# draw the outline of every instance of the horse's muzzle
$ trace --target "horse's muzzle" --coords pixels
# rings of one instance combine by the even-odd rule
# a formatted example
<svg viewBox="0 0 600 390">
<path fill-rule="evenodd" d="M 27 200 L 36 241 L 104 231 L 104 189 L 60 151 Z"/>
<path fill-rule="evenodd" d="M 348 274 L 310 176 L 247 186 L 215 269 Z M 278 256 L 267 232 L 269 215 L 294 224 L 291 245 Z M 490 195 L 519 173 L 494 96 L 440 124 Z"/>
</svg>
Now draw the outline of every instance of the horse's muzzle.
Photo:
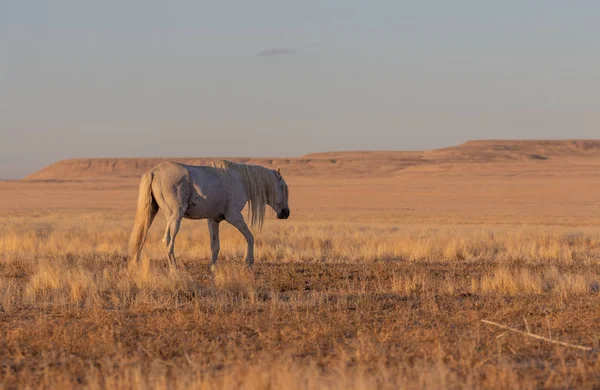
<svg viewBox="0 0 600 390">
<path fill-rule="evenodd" d="M 288 219 L 290 215 L 290 210 L 286 208 L 280 211 L 277 216 L 278 219 Z"/>
</svg>

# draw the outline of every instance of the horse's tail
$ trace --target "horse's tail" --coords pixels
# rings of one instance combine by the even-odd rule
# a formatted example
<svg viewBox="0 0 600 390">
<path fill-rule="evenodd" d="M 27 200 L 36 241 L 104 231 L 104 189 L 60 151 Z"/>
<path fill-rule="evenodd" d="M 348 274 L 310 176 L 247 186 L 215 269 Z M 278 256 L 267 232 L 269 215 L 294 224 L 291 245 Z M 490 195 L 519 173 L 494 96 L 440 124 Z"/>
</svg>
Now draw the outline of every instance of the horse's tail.
<svg viewBox="0 0 600 390">
<path fill-rule="evenodd" d="M 152 183 L 154 175 L 151 171 L 143 175 L 140 183 L 136 215 L 134 224 L 129 243 L 129 254 L 131 260 L 139 261 L 139 257 L 147 236 L 148 231 L 157 213 L 159 208 L 152 194 Z"/>
</svg>

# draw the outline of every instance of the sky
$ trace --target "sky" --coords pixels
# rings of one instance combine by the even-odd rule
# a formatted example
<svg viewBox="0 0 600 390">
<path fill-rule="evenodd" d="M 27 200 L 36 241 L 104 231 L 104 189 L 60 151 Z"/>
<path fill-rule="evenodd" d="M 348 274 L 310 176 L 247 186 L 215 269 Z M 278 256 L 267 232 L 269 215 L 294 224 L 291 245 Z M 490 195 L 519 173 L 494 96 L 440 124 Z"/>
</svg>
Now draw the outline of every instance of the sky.
<svg viewBox="0 0 600 390">
<path fill-rule="evenodd" d="M 599 138 L 600 108 L 600 1 L 529 0 L 475 1 L 294 0 L 255 1 L 62 1 L 0 0 L 0 178 L 19 178 L 59 159 L 85 157 L 299 156 L 311 152 L 349 150 L 421 150 L 453 145 L 472 139 L 530 139 Z"/>
</svg>

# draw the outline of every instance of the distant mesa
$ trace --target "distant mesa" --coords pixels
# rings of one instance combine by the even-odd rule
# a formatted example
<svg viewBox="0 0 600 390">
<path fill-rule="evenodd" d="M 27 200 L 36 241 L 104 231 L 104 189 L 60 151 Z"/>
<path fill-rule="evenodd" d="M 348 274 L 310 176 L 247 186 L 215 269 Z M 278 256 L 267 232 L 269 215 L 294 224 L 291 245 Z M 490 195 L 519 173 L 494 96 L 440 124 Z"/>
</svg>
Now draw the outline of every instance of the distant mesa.
<svg viewBox="0 0 600 390">
<path fill-rule="evenodd" d="M 233 161 L 272 167 L 281 166 L 284 175 L 307 176 L 330 176 L 335 175 L 343 177 L 393 176 L 408 168 L 426 165 L 433 166 L 441 164 L 499 163 L 522 162 L 542 164 L 550 160 L 559 160 L 567 158 L 581 158 L 600 157 L 600 140 L 479 140 L 467 142 L 457 146 L 425 151 L 348 151 L 313 153 L 301 157 L 289 158 L 228 158 Z M 216 158 L 86 158 L 63 160 L 50 165 L 28 176 L 22 180 L 65 181 L 87 181 L 129 179 L 138 179 L 142 174 L 161 162 L 166 160 L 195 165 L 206 165 Z"/>
</svg>

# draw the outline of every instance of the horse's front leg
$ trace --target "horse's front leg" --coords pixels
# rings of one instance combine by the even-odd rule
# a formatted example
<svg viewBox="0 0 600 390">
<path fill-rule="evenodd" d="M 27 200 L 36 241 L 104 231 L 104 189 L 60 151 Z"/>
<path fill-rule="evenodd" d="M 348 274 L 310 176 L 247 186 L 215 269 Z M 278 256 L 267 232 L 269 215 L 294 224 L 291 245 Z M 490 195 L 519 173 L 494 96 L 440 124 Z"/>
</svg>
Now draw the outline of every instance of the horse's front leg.
<svg viewBox="0 0 600 390">
<path fill-rule="evenodd" d="M 210 219 L 208 219 L 208 225 L 210 237 L 211 251 L 211 265 L 210 263 L 211 270 L 214 270 L 216 265 L 220 249 L 219 228 L 220 222 Z"/>
<path fill-rule="evenodd" d="M 245 261 L 248 268 L 252 268 L 254 261 L 254 238 L 252 233 L 245 222 L 243 217 L 241 213 L 234 213 L 236 214 L 227 215 L 226 220 L 232 225 L 237 228 L 240 233 L 244 236 L 247 242 L 247 248 L 246 257 Z"/>
</svg>

